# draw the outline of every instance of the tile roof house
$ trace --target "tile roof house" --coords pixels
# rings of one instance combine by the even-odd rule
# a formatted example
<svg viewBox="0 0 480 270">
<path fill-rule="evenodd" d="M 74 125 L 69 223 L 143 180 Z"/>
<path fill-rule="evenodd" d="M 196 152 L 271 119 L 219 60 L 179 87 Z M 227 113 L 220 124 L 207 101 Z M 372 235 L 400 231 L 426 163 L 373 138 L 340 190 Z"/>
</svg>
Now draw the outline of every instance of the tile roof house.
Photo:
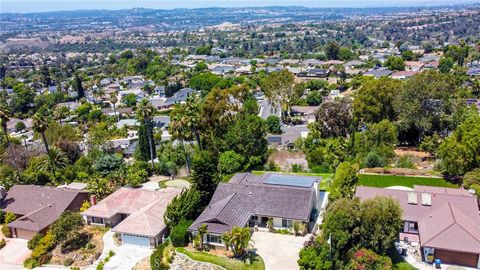
<svg viewBox="0 0 480 270">
<path fill-rule="evenodd" d="M 121 188 L 82 213 L 88 224 L 112 227 L 112 231 L 119 233 L 123 244 L 129 244 L 153 248 L 157 246 L 168 232 L 167 227 L 164 223 L 163 217 L 167 206 L 173 198 L 181 193 L 181 189 L 171 188 L 160 189 L 155 191 L 138 189 L 125 188 Z"/>
<path fill-rule="evenodd" d="M 400 239 L 412 242 L 418 242 L 421 247 L 423 260 L 431 262 L 435 259 L 441 259 L 442 262 L 480 268 L 480 219 L 477 198 L 466 190 L 458 189 L 421 186 L 414 186 L 414 191 L 364 187 L 357 187 L 356 196 L 363 200 L 379 195 L 392 197 L 398 201 L 403 211 L 404 225 L 400 233 Z"/>
<path fill-rule="evenodd" d="M 11 212 L 18 216 L 16 220 L 7 225 L 11 229 L 13 237 L 27 239 L 31 239 L 36 233 L 45 233 L 49 226 L 58 219 L 61 214 L 66 210 L 73 211 L 79 210 L 83 202 L 88 199 L 88 192 L 66 188 L 59 188 L 43 186 L 27 185 L 14 185 L 6 194 L 6 196 L 2 196 L 0 206 L 3 212 Z"/>
<path fill-rule="evenodd" d="M 195 234 L 203 224 L 207 225 L 208 233 L 205 237 L 204 241 L 213 246 L 222 246 L 220 237 L 224 232 L 229 231 L 236 226 L 240 227 L 253 226 L 265 227 L 268 220 L 271 219 L 275 228 L 289 229 L 294 221 L 301 222 L 309 226 L 313 224 L 318 207 L 319 195 L 318 184 L 321 179 L 316 177 L 310 177 L 276 174 L 255 175 L 250 173 L 238 173 L 232 177 L 228 183 L 220 183 L 217 188 L 208 206 L 194 222 L 189 229 Z"/>
</svg>

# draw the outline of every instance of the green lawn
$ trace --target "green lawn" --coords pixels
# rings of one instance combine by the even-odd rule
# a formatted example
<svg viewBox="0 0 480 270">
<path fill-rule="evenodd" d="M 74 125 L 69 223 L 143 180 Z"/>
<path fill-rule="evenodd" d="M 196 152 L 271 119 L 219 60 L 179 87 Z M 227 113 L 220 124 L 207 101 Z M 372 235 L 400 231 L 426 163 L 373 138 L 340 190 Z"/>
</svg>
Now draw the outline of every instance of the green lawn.
<svg viewBox="0 0 480 270">
<path fill-rule="evenodd" d="M 365 186 L 376 187 L 404 186 L 408 187 L 413 188 L 414 185 L 420 185 L 442 187 L 449 187 L 454 188 L 458 186 L 448 182 L 444 178 L 422 177 L 403 176 L 387 175 L 379 175 L 361 174 L 359 177 L 359 185 Z"/>
<path fill-rule="evenodd" d="M 265 173 L 270 173 L 287 174 L 305 176 L 309 176 L 322 177 L 322 181 L 320 182 L 319 189 L 328 191 L 331 178 L 333 177 L 333 173 L 308 173 L 304 172 L 298 173 L 288 172 L 268 171 L 262 171 L 254 170 L 250 173 L 257 175 L 261 175 Z"/>
<path fill-rule="evenodd" d="M 260 256 L 256 255 L 252 255 L 247 258 L 243 260 L 239 260 L 231 259 L 226 257 L 216 256 L 208 253 L 202 252 L 194 252 L 186 250 L 185 248 L 179 247 L 176 251 L 186 255 L 192 259 L 198 261 L 207 262 L 221 266 L 228 270 L 265 270 L 265 266 L 263 260 Z"/>
</svg>

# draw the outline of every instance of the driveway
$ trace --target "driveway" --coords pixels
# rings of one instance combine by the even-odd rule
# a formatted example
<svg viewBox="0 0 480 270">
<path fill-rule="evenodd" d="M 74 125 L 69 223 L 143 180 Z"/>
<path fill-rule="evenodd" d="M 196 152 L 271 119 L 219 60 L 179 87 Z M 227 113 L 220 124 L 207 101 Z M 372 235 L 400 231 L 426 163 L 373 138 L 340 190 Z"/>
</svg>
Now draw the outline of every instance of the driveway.
<svg viewBox="0 0 480 270">
<path fill-rule="evenodd" d="M 23 261 L 30 256 L 31 252 L 27 247 L 28 240 L 15 238 L 8 238 L 6 246 L 0 250 L 0 269 L 23 269 Z"/>
<path fill-rule="evenodd" d="M 294 270 L 299 269 L 297 262 L 299 258 L 299 253 L 305 241 L 305 237 L 288 235 L 284 235 L 259 231 L 253 233 L 252 238 L 254 242 L 253 245 L 258 255 L 262 257 L 265 263 L 266 270 Z"/>
<path fill-rule="evenodd" d="M 153 249 L 130 245 L 125 245 L 115 246 L 113 239 L 113 232 L 110 230 L 103 235 L 104 247 L 102 254 L 96 262 L 92 265 L 85 269 L 91 270 L 95 270 L 100 261 L 104 260 L 107 257 L 110 250 L 114 251 L 115 255 L 109 259 L 109 261 L 105 264 L 103 269 L 107 270 L 111 269 L 113 270 L 117 269 L 122 270 L 130 270 L 141 260 L 147 256 L 151 255 Z"/>
</svg>

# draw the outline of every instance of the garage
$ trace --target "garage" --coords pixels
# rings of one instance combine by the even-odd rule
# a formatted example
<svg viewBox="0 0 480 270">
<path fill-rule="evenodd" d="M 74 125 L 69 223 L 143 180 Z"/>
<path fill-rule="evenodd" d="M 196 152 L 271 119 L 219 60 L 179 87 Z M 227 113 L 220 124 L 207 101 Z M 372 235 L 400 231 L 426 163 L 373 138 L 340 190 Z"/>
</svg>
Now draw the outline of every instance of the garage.
<svg viewBox="0 0 480 270">
<path fill-rule="evenodd" d="M 20 238 L 29 240 L 33 238 L 37 233 L 37 232 L 21 229 L 16 228 L 12 228 L 12 233 L 16 238 Z"/>
<path fill-rule="evenodd" d="M 122 236 L 122 243 L 124 244 L 140 246 L 149 248 L 150 246 L 150 241 L 148 237 L 144 236 L 127 234 L 123 233 Z"/>
<path fill-rule="evenodd" d="M 459 252 L 451 251 L 436 249 L 435 252 L 435 258 L 441 259 L 443 263 L 455 264 L 467 266 L 476 268 L 478 265 L 478 254 L 475 254 Z"/>
</svg>

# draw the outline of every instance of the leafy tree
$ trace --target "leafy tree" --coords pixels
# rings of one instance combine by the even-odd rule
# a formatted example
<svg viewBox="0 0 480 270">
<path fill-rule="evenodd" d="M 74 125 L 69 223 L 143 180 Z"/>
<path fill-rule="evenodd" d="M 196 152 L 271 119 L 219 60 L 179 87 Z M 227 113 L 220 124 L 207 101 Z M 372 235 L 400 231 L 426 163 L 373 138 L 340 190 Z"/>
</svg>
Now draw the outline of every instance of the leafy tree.
<svg viewBox="0 0 480 270">
<path fill-rule="evenodd" d="M 261 118 L 256 115 L 246 114 L 241 114 L 232 125 L 229 126 L 227 131 L 222 137 L 223 151 L 232 150 L 245 158 L 246 163 L 245 168 L 249 168 L 264 163 L 266 157 L 268 146 L 266 139 L 266 134 L 267 130 L 265 122 Z"/>
<path fill-rule="evenodd" d="M 320 132 L 321 136 L 324 138 L 341 136 L 346 137 L 350 132 L 351 127 L 353 119 L 353 113 L 352 102 L 350 98 L 344 98 L 339 101 L 335 101 L 322 103 L 318 109 L 315 114 L 316 118 L 316 122 L 314 126 L 315 129 Z"/>
<path fill-rule="evenodd" d="M 402 59 L 406 61 L 413 61 L 415 57 L 414 53 L 410 50 L 406 50 L 401 53 Z"/>
<path fill-rule="evenodd" d="M 366 153 L 374 151 L 382 157 L 387 159 L 394 156 L 394 150 L 398 142 L 398 134 L 396 126 L 391 122 L 387 120 L 382 120 L 381 122 L 374 124 L 368 125 L 365 131 L 362 133 L 360 138 L 361 142 L 356 144 L 358 148 L 361 148 L 357 151 L 361 153 Z"/>
<path fill-rule="evenodd" d="M 306 102 L 307 102 L 309 106 L 316 106 L 322 103 L 323 98 L 322 94 L 318 91 L 313 91 L 308 94 L 306 98 Z"/>
<path fill-rule="evenodd" d="M 180 224 L 184 220 L 191 220 L 196 218 L 199 213 L 203 210 L 200 204 L 200 194 L 195 188 L 190 188 L 182 191 L 180 195 L 176 196 L 168 205 L 164 215 L 164 220 L 167 225 L 172 228 Z"/>
<path fill-rule="evenodd" d="M 395 97 L 402 90 L 402 82 L 388 78 L 381 78 L 377 80 L 369 80 L 363 83 L 360 89 L 356 93 L 353 103 L 355 118 L 359 121 L 366 123 L 373 123 L 378 122 L 384 119 L 388 119 L 393 122 L 396 118 L 396 114 L 394 104 Z"/>
<path fill-rule="evenodd" d="M 401 71 L 405 70 L 405 65 L 404 61 L 401 57 L 389 56 L 385 62 L 385 66 L 390 70 L 395 71 Z"/>
<path fill-rule="evenodd" d="M 135 107 L 137 103 L 137 96 L 135 94 L 131 93 L 122 97 L 122 103 L 123 103 L 128 107 Z"/>
<path fill-rule="evenodd" d="M 354 55 L 352 51 L 347 47 L 341 47 L 339 50 L 338 55 L 338 59 L 339 59 L 343 61 L 348 61 L 353 59 L 354 57 Z"/>
<path fill-rule="evenodd" d="M 15 126 L 15 132 L 19 132 L 23 131 L 26 127 L 24 123 L 21 121 L 19 121 Z"/>
<path fill-rule="evenodd" d="M 236 153 L 232 150 L 231 150 L 224 152 L 220 155 L 219 159 L 218 168 L 220 173 L 225 174 L 231 174 L 239 171 L 244 163 L 244 158 L 243 156 Z"/>
<path fill-rule="evenodd" d="M 11 110 L 12 113 L 14 114 L 18 112 L 21 113 L 26 113 L 30 110 L 31 106 L 34 102 L 35 94 L 31 87 L 29 87 L 22 83 L 19 83 L 14 86 L 13 87 L 13 92 L 11 95 L 11 99 L 9 103 Z"/>
<path fill-rule="evenodd" d="M 208 67 L 206 63 L 202 61 L 203 62 L 198 62 L 195 66 L 195 71 L 203 71 L 208 69 Z"/>
<path fill-rule="evenodd" d="M 77 109 L 76 108 L 77 118 L 83 122 L 86 122 L 90 113 L 90 112 L 93 108 L 93 107 L 90 103 L 86 102 L 84 103 L 82 103 Z"/>
<path fill-rule="evenodd" d="M 480 141 L 477 139 L 480 138 L 480 115 L 477 113 L 470 116 L 459 125 L 452 135 L 445 139 L 440 145 L 437 155 L 440 158 L 443 172 L 447 174 L 460 176 L 476 168 L 480 167 Z"/>
<path fill-rule="evenodd" d="M 295 84 L 294 75 L 286 69 L 278 72 L 273 72 L 268 75 L 268 77 L 264 78 L 261 84 L 264 92 L 266 96 L 272 104 L 280 106 L 284 116 L 290 115 L 291 105 L 300 98 L 303 93 L 303 87 Z"/>
<path fill-rule="evenodd" d="M 400 140 L 406 142 L 417 145 L 425 135 L 432 135 L 436 132 L 439 133 L 449 129 L 453 123 L 452 118 L 448 117 L 454 110 L 451 98 L 452 90 L 457 88 L 456 82 L 451 74 L 444 74 L 434 71 L 426 71 L 414 76 L 407 81 L 395 101 L 395 109 L 398 113 L 399 133 Z"/>
<path fill-rule="evenodd" d="M 109 173 L 117 171 L 122 165 L 123 164 L 123 160 L 121 156 L 116 155 L 104 154 L 94 161 L 93 167 L 95 171 L 99 172 L 100 174 L 105 175 L 109 174 Z"/>
<path fill-rule="evenodd" d="M 331 201 L 341 198 L 351 198 L 354 193 L 354 189 L 358 181 L 357 173 L 358 169 L 353 165 L 347 162 L 343 162 L 337 167 L 331 186 L 331 192 L 329 198 Z"/>
<path fill-rule="evenodd" d="M 65 211 L 60 216 L 51 226 L 50 229 L 54 237 L 56 243 L 58 243 L 68 239 L 72 234 L 82 228 L 83 224 L 83 219 L 81 215 L 77 212 Z"/>
<path fill-rule="evenodd" d="M 196 50 L 196 54 L 199 55 L 209 55 L 211 54 L 212 46 L 213 45 L 205 45 L 198 47 Z"/>
<path fill-rule="evenodd" d="M 200 193 L 201 199 L 201 203 L 204 205 L 208 204 L 218 182 L 216 173 L 217 163 L 215 159 L 213 158 L 211 153 L 204 150 L 198 152 L 193 156 L 192 165 L 192 174 L 191 178 L 192 186 L 195 189 Z"/>
<path fill-rule="evenodd" d="M 202 96 L 206 96 L 222 79 L 221 77 L 210 72 L 206 73 L 201 73 L 196 75 L 191 78 L 188 84 L 191 88 L 197 90 L 201 91 L 202 95 Z"/>
<path fill-rule="evenodd" d="M 96 178 L 98 179 L 93 179 L 89 180 L 87 184 L 87 188 L 90 192 L 91 194 L 96 195 L 98 199 L 102 199 L 106 197 L 112 193 L 114 191 L 110 184 L 109 180 L 105 178 Z"/>
<path fill-rule="evenodd" d="M 10 119 L 8 115 L 9 115 L 9 112 L 5 109 L 1 109 L 0 107 L 0 123 L 2 127 L 3 133 L 5 137 L 7 144 L 7 148 L 8 146 L 11 156 L 11 158 L 13 162 L 13 164 L 16 170 L 18 170 L 17 164 L 16 162 L 16 158 L 14 154 L 13 149 L 11 144 L 10 139 L 8 135 L 8 131 L 7 124 Z"/>
<path fill-rule="evenodd" d="M 270 115 L 266 120 L 266 122 L 267 128 L 269 133 L 276 134 L 281 134 L 283 133 L 281 129 L 280 118 L 274 115 Z"/>
<path fill-rule="evenodd" d="M 454 65 L 454 61 L 452 58 L 448 57 L 442 57 L 439 62 L 439 66 L 438 67 L 440 71 L 440 72 L 444 73 L 448 73 L 452 69 Z"/>
<path fill-rule="evenodd" d="M 384 255 L 397 237 L 399 231 L 402 226 L 402 210 L 397 201 L 389 197 L 381 196 L 376 197 L 362 202 L 362 212 L 360 228 L 360 235 L 362 246 Z"/>
<path fill-rule="evenodd" d="M 326 56 L 331 60 L 337 60 L 339 57 L 340 51 L 340 47 L 337 42 L 332 40 L 333 41 L 328 41 L 330 42 L 326 45 L 325 52 Z"/>
<path fill-rule="evenodd" d="M 189 233 L 188 229 L 193 222 L 193 221 L 189 220 L 189 221 L 184 220 L 172 228 L 170 232 L 169 237 L 174 247 L 181 247 L 187 245 L 189 241 L 189 237 L 190 233 Z"/>
</svg>

